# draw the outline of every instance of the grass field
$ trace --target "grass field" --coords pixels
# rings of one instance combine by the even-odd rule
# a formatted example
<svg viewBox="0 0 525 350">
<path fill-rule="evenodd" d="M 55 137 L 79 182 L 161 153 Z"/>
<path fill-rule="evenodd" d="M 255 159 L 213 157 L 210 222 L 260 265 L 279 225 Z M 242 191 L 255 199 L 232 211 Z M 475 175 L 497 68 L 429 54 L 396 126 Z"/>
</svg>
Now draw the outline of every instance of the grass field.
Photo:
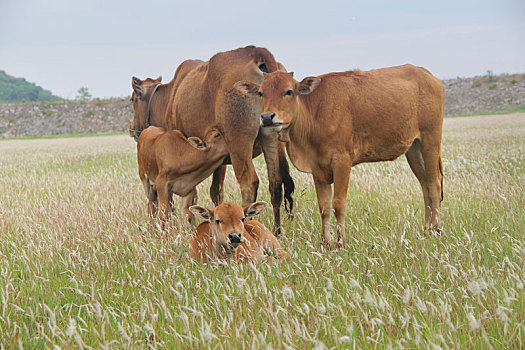
<svg viewBox="0 0 525 350">
<path fill-rule="evenodd" d="M 445 171 L 445 196 L 441 212 L 443 232 L 440 237 L 423 232 L 423 208 L 421 191 L 403 156 L 395 162 L 361 165 L 353 169 L 348 200 L 347 231 L 349 239 L 346 249 L 324 252 L 320 246 L 320 222 L 311 176 L 294 170 L 296 213 L 294 221 L 284 221 L 283 245 L 293 256 L 282 264 L 239 265 L 232 263 L 195 264 L 187 259 L 189 229 L 180 229 L 176 221 L 168 235 L 148 226 L 145 197 L 137 175 L 135 141 L 124 135 L 75 138 L 0 141 L 0 348 L 92 347 L 97 348 L 326 348 L 383 347 L 406 348 L 525 348 L 525 114 L 445 119 L 442 153 Z M 226 183 L 226 200 L 240 201 L 240 193 L 230 167 Z M 269 201 L 263 159 L 255 160 L 261 180 L 259 199 Z M 199 204 L 209 204 L 209 180 L 199 187 Z M 258 219 L 270 226 L 271 210 L 267 209 Z"/>
</svg>

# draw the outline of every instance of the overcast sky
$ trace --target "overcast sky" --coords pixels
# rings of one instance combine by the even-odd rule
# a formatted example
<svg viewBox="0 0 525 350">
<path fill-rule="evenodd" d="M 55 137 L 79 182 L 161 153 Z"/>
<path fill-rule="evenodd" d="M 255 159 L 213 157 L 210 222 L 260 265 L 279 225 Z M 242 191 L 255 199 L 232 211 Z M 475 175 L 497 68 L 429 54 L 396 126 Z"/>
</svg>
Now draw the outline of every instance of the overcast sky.
<svg viewBox="0 0 525 350">
<path fill-rule="evenodd" d="M 214 1 L 78 0 L 0 0 L 0 70 L 36 83 L 62 97 L 74 98 L 79 87 L 86 86 L 95 97 L 126 96 L 131 92 L 131 76 L 148 77 L 163 75 L 165 82 L 169 81 L 179 63 L 188 58 L 208 59 L 214 53 L 252 44 L 266 47 L 299 79 L 306 76 L 358 68 L 364 70 L 408 63 L 426 67 L 439 78 L 465 77 L 486 74 L 488 69 L 496 73 L 525 73 L 525 0 L 483 0 L 395 1 L 391 0 L 347 1 L 314 0 L 248 1 L 218 0 Z"/>
</svg>

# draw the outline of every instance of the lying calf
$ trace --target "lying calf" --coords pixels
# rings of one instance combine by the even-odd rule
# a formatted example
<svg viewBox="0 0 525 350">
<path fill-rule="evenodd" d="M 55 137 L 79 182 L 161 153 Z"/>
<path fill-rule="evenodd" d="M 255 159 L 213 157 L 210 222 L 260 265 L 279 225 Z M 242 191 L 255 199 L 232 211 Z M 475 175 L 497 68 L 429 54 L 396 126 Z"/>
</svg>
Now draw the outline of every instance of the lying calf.
<svg viewBox="0 0 525 350">
<path fill-rule="evenodd" d="M 178 130 L 167 131 L 159 127 L 150 126 L 141 133 L 137 143 L 137 152 L 139 175 L 144 187 L 148 200 L 148 209 L 151 217 L 158 216 L 161 221 L 161 228 L 164 229 L 169 216 L 172 211 L 172 195 L 186 196 L 201 182 L 214 172 L 223 162 L 228 153 L 224 139 L 218 129 L 214 127 L 210 128 L 206 134 L 204 141 L 196 137 L 187 138 Z M 190 212 L 183 213 L 185 218 L 191 220 L 192 216 Z"/>
<path fill-rule="evenodd" d="M 254 262 L 271 254 L 275 259 L 280 260 L 286 259 L 290 255 L 280 245 L 275 236 L 262 224 L 255 220 L 246 220 L 258 214 L 268 205 L 264 202 L 257 202 L 244 209 L 239 205 L 231 202 L 226 202 L 219 205 L 213 210 L 194 205 L 189 208 L 192 213 L 208 222 L 199 224 L 190 240 L 190 253 L 195 260 L 204 262 L 217 259 L 224 260 L 233 259 L 238 262 L 243 261 Z"/>
</svg>

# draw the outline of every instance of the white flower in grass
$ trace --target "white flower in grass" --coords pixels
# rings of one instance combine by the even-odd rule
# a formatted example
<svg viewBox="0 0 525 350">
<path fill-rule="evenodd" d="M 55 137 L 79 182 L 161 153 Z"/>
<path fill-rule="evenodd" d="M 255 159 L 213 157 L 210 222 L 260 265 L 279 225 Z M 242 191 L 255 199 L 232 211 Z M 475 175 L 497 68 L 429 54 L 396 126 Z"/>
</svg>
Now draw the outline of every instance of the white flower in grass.
<svg viewBox="0 0 525 350">
<path fill-rule="evenodd" d="M 475 331 L 479 329 L 481 325 L 480 323 L 475 317 L 472 313 L 467 314 L 469 325 L 471 331 Z"/>
</svg>

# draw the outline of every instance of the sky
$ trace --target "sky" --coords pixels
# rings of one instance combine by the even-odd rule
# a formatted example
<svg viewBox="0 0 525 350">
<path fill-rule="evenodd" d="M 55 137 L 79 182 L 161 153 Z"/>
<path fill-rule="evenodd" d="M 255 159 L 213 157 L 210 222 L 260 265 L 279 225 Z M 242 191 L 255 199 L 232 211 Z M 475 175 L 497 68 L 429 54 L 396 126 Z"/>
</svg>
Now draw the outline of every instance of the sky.
<svg viewBox="0 0 525 350">
<path fill-rule="evenodd" d="M 291 0 L 271 1 L 223 0 L 219 1 L 105 0 L 0 0 L 0 70 L 35 83 L 62 97 L 74 99 L 80 87 L 86 86 L 94 97 L 123 97 L 131 94 L 131 77 L 135 75 L 141 78 L 163 76 L 165 83 L 171 79 L 177 66 L 185 59 L 196 58 L 207 60 L 215 53 L 252 44 L 268 48 L 299 80 L 307 76 L 352 69 L 366 70 L 408 63 L 426 67 L 439 79 L 485 75 L 489 69 L 494 73 L 525 73 L 525 0 L 442 0 L 438 1 L 378 0 L 358 1 L 344 0 Z"/>
</svg>

